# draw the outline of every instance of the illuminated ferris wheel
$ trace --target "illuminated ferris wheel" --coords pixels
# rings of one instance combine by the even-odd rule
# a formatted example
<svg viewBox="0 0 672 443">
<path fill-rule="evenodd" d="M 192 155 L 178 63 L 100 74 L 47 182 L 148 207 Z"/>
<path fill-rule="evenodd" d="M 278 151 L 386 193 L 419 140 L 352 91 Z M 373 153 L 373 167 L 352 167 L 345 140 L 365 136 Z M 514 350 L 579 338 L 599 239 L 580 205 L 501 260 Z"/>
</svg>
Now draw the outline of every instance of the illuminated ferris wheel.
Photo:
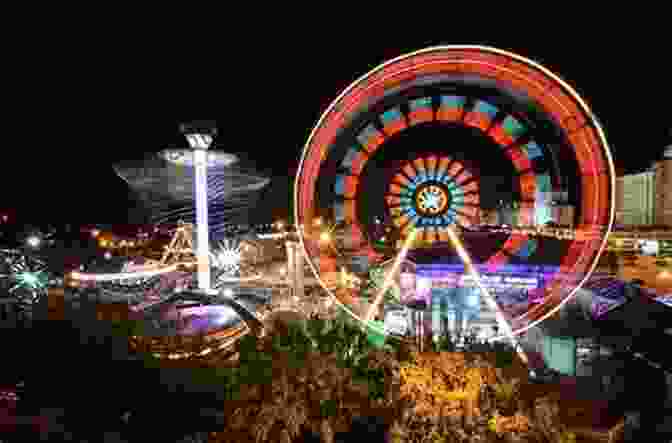
<svg viewBox="0 0 672 443">
<path fill-rule="evenodd" d="M 443 46 L 421 50 L 384 63 L 357 80 L 335 99 L 316 124 L 305 146 L 295 184 L 295 222 L 310 266 L 324 288 L 353 315 L 357 296 L 340 297 L 334 289 L 332 276 L 341 266 L 354 273 L 362 262 L 375 263 L 387 258 L 377 245 L 372 221 L 385 212 L 393 224 L 384 232 L 397 235 L 396 250 L 434 249 L 447 243 L 453 228 L 479 227 L 482 208 L 493 205 L 491 194 L 500 188 L 510 210 L 506 215 L 508 225 L 524 228 L 496 234 L 463 235 L 461 240 L 475 263 L 494 273 L 508 267 L 554 270 L 544 273 L 537 302 L 510 319 L 515 333 L 523 332 L 557 311 L 590 276 L 604 247 L 613 219 L 614 167 L 603 130 L 582 98 L 563 80 L 539 64 L 509 52 L 481 46 Z M 558 220 L 556 205 L 571 208 L 575 236 L 571 241 L 535 236 L 526 229 Z M 317 215 L 331 219 L 342 228 L 343 245 L 336 258 L 325 252 L 324 242 L 312 222 Z M 511 177 L 503 182 L 493 182 L 494 177 Z"/>
</svg>

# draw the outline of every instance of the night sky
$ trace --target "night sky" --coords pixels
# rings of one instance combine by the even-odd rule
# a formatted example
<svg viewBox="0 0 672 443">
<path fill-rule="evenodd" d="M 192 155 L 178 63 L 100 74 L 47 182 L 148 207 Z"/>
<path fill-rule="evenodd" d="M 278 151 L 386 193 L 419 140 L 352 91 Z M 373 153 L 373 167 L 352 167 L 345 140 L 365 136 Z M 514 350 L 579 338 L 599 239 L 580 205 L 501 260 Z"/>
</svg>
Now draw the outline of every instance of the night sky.
<svg viewBox="0 0 672 443">
<path fill-rule="evenodd" d="M 322 50 L 317 52 L 314 40 L 304 35 L 288 37 L 279 29 L 268 31 L 265 47 L 236 35 L 220 35 L 212 47 L 193 46 L 155 38 L 144 42 L 117 37 L 96 43 L 96 50 L 45 52 L 39 62 L 41 69 L 26 74 L 35 80 L 26 98 L 16 109 L 26 125 L 24 144 L 40 138 L 36 148 L 30 146 L 14 150 L 2 173 L 3 207 L 17 206 L 24 214 L 57 222 L 125 222 L 130 192 L 110 167 L 113 162 L 169 147 L 187 146 L 178 129 L 179 122 L 202 118 L 217 120 L 220 131 L 216 144 L 222 149 L 246 156 L 260 170 L 274 177 L 254 218 L 281 217 L 286 210 L 280 202 L 290 202 L 290 185 L 303 146 L 312 127 L 330 102 L 350 83 L 380 63 L 413 50 L 436 44 L 485 44 L 512 51 L 535 60 L 564 78 L 585 98 L 603 124 L 619 168 L 633 171 L 646 167 L 670 141 L 670 115 L 669 58 L 664 41 L 642 36 L 584 34 L 570 39 L 553 36 L 547 40 L 534 34 L 515 40 L 503 33 L 486 41 L 474 27 L 472 40 L 468 32 L 425 40 L 405 36 L 401 45 L 388 38 L 334 38 L 322 42 Z"/>
</svg>

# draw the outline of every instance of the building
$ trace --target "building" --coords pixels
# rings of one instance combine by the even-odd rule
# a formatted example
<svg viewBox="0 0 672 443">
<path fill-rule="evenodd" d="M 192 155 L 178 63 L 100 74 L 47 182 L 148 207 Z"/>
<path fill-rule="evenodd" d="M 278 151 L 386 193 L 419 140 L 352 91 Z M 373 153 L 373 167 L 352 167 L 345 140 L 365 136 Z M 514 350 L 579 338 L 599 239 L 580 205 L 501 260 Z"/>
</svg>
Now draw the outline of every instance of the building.
<svg viewBox="0 0 672 443">
<path fill-rule="evenodd" d="M 654 171 L 650 170 L 641 173 L 625 175 L 616 179 L 616 223 L 626 225 L 645 225 L 654 223 L 654 216 L 655 176 Z"/>
<path fill-rule="evenodd" d="M 563 203 L 550 202 L 552 203 L 544 203 L 540 206 L 535 206 L 534 211 L 534 216 L 531 221 L 534 225 L 539 226 L 545 225 L 549 222 L 553 222 L 559 225 L 572 227 L 574 226 L 575 206 Z M 504 206 L 494 210 L 482 211 L 481 220 L 483 224 L 498 225 L 520 226 L 522 221 L 526 219 L 520 216 L 524 210 L 517 207 Z"/>
<path fill-rule="evenodd" d="M 616 179 L 616 223 L 622 225 L 644 225 L 672 226 L 672 172 L 672 144 L 664 150 L 662 159 L 654 163 L 650 169 L 641 173 L 625 175 Z"/>
<path fill-rule="evenodd" d="M 672 144 L 665 149 L 662 160 L 656 163 L 654 168 L 655 184 L 655 224 L 663 226 L 672 226 Z"/>
</svg>

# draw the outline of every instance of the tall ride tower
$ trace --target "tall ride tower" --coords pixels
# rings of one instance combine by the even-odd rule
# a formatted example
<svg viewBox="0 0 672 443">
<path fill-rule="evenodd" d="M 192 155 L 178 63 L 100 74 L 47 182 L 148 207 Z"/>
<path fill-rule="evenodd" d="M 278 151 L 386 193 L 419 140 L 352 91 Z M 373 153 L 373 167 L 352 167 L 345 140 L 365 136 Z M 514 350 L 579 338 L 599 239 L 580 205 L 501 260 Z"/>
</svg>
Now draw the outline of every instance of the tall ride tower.
<svg viewBox="0 0 672 443">
<path fill-rule="evenodd" d="M 217 133 L 217 129 L 213 121 L 200 121 L 180 125 L 180 131 L 186 138 L 193 151 L 193 162 L 195 174 L 195 190 L 197 241 L 198 281 L 198 289 L 207 293 L 212 293 L 209 253 L 209 237 L 208 202 L 207 193 L 208 189 L 207 182 L 208 161 L 207 152 Z"/>
</svg>

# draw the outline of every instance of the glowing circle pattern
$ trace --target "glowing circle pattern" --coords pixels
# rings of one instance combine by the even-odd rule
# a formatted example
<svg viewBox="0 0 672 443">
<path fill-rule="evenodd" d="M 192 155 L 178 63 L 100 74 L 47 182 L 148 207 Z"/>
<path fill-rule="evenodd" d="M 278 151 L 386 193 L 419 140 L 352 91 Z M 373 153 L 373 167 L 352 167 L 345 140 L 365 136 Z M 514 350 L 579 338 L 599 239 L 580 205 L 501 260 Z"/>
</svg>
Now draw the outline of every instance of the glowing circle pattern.
<svg viewBox="0 0 672 443">
<path fill-rule="evenodd" d="M 387 146 L 387 142 L 412 127 L 428 124 L 461 126 L 485 135 L 495 143 L 513 167 L 518 206 L 515 211 L 513 224 L 522 226 L 539 225 L 549 220 L 547 197 L 556 192 L 566 192 L 567 186 L 560 187 L 563 174 L 556 171 L 557 153 L 562 150 L 564 168 L 577 175 L 576 213 L 574 217 L 574 236 L 557 260 L 558 272 L 545 282 L 543 300 L 514 320 L 515 333 L 523 332 L 551 315 L 569 300 L 595 269 L 613 222 L 615 185 L 613 161 L 602 129 L 585 102 L 569 85 L 547 69 L 518 55 L 492 48 L 476 46 L 440 46 L 426 49 L 402 56 L 379 66 L 356 81 L 337 97 L 323 114 L 310 135 L 303 151 L 295 183 L 294 212 L 297 231 L 311 268 L 325 290 L 354 315 L 356 295 L 352 293 L 338 294 L 333 283 L 338 260 L 325 257 L 312 221 L 324 208 L 317 180 L 333 181 L 330 214 L 343 228 L 346 258 L 374 261 L 380 259 L 367 238 L 358 198 L 367 191 L 362 185 L 368 161 Z M 435 235 L 433 222 L 462 224 L 475 221 L 478 214 L 478 183 L 474 180 L 461 187 L 464 195 L 471 191 L 475 201 L 458 209 L 458 201 L 448 189 L 443 200 L 440 193 L 428 188 L 424 196 L 401 194 L 419 177 L 416 187 L 424 180 L 446 192 L 445 183 L 430 181 L 428 171 L 442 169 L 439 158 L 432 165 L 422 156 L 392 182 L 385 198 L 397 224 L 422 229 L 423 218 L 432 223 L 426 231 Z M 494 272 L 512 260 L 523 262 L 540 250 L 537 240 L 523 229 L 510 234 L 498 252 L 481 264 Z M 473 91 L 475 82 L 525 103 L 513 111 L 489 95 Z M 559 146 L 537 137 L 538 128 L 529 122 L 541 114 L 559 137 Z M 467 212 L 461 222 L 460 209 Z M 442 215 L 457 213 L 452 219 Z M 449 179 L 454 174 L 446 168 Z"/>
<path fill-rule="evenodd" d="M 416 204 L 419 211 L 420 212 L 426 215 L 437 215 L 442 212 L 446 208 L 448 201 L 448 193 L 436 185 L 428 185 L 428 186 L 421 188 L 416 199 Z"/>
<path fill-rule="evenodd" d="M 395 176 L 389 186 L 386 201 L 395 226 L 400 229 L 401 244 L 411 228 L 418 229 L 418 239 L 428 245 L 439 241 L 448 242 L 447 227 L 453 225 L 465 227 L 473 225 L 473 218 L 477 213 L 480 200 L 478 182 L 461 162 L 453 160 L 447 156 L 435 156 L 421 157 L 405 164 Z"/>
</svg>

